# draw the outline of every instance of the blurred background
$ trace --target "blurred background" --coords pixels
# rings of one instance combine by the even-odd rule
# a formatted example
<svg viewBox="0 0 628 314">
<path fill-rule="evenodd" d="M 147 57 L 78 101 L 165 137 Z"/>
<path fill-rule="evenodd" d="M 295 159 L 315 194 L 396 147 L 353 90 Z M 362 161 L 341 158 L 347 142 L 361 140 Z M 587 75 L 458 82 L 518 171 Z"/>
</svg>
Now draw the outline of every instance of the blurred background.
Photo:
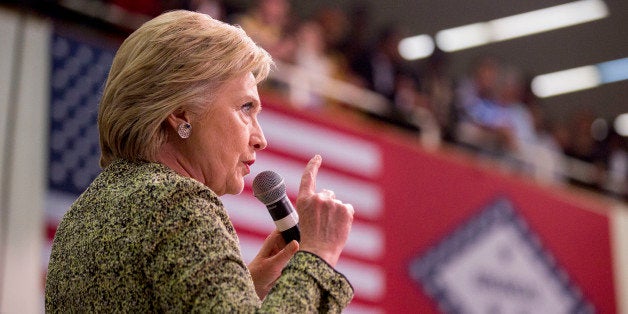
<svg viewBox="0 0 628 314">
<path fill-rule="evenodd" d="M 347 312 L 478 312 L 512 313 L 524 308 L 497 307 L 500 294 L 525 284 L 512 278 L 530 277 L 531 291 L 558 291 L 555 298 L 529 300 L 527 307 L 540 304 L 543 312 L 628 312 L 627 270 L 619 266 L 628 252 L 626 201 L 628 196 L 628 1 L 612 0 L 455 1 L 451 0 L 389 1 L 187 0 L 72 0 L 4 1 L 0 1 L 0 167 L 0 312 L 40 312 L 50 244 L 63 213 L 99 172 L 96 116 L 100 93 L 115 51 L 125 37 L 150 18 L 170 9 L 195 10 L 241 27 L 278 62 L 276 70 L 259 89 L 265 108 L 262 124 L 270 143 L 266 157 L 260 157 L 259 167 L 281 169 L 296 187 L 300 166 L 312 153 L 325 152 L 329 162 L 321 180 L 358 207 L 356 225 L 340 266 L 354 284 L 357 298 Z M 479 257 L 480 262 L 504 266 L 503 277 L 485 277 L 471 261 L 463 274 L 450 261 L 476 257 L 452 254 L 451 244 L 465 229 L 477 239 L 499 238 L 492 225 L 511 228 L 516 236 L 508 244 L 525 266 L 507 268 L 503 258 Z M 272 224 L 256 201 L 245 195 L 225 199 L 240 235 L 244 258 L 250 260 Z M 497 291 L 476 296 L 457 290 L 445 275 L 454 273 Z M 460 240 L 468 253 L 489 242 Z M 413 236 L 399 234 L 399 224 L 404 224 Z M 428 256 L 449 256 L 435 264 Z M 538 258 L 526 260 L 526 251 Z"/>
</svg>

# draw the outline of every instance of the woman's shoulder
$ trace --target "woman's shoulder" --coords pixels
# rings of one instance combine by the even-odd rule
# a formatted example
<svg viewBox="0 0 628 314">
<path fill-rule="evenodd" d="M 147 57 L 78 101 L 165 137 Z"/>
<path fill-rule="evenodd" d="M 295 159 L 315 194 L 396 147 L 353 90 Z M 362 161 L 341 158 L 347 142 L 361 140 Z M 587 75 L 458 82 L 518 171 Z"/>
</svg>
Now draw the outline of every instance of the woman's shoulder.
<svg viewBox="0 0 628 314">
<path fill-rule="evenodd" d="M 227 224 L 225 209 L 217 194 L 201 183 L 193 179 L 182 176 L 162 164 L 142 161 L 116 160 L 105 168 L 73 205 L 70 211 L 80 216 L 90 212 L 108 217 L 126 217 L 131 221 L 139 220 L 158 229 L 176 229 L 181 228 L 183 224 L 203 224 L 218 223 Z M 111 218 L 105 219 L 111 222 Z"/>
<path fill-rule="evenodd" d="M 179 193 L 186 191 L 210 195 L 217 198 L 217 195 L 206 186 L 194 179 L 180 175 L 173 170 L 162 164 L 154 162 L 140 161 L 131 161 L 119 159 L 110 164 L 103 172 L 100 181 L 109 186 L 114 186 L 118 185 L 120 189 L 129 189 L 133 190 L 144 189 L 151 191 L 162 192 L 166 193 L 175 191 Z"/>
<path fill-rule="evenodd" d="M 86 192 L 95 194 L 94 196 L 109 199 L 113 199 L 127 203 L 141 204 L 143 208 L 158 210 L 178 209 L 178 211 L 195 208 L 210 207 L 222 207 L 222 203 L 217 194 L 201 183 L 191 178 L 182 176 L 164 165 L 158 163 L 142 161 L 131 161 L 119 159 L 107 166 Z"/>
</svg>

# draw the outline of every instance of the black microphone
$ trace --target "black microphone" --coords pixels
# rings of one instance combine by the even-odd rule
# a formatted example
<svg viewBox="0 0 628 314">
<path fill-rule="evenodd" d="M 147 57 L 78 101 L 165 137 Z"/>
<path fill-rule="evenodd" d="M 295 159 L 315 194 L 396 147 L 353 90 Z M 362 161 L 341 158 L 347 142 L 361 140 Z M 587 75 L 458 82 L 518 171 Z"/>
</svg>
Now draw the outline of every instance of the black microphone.
<svg viewBox="0 0 628 314">
<path fill-rule="evenodd" d="M 297 213 L 286 194 L 286 188 L 283 178 L 278 174 L 272 171 L 263 171 L 256 176 L 252 185 L 254 196 L 266 206 L 277 228 L 281 233 L 286 243 L 290 243 L 293 240 L 300 241 L 300 235 L 298 223 L 299 218 Z"/>
</svg>

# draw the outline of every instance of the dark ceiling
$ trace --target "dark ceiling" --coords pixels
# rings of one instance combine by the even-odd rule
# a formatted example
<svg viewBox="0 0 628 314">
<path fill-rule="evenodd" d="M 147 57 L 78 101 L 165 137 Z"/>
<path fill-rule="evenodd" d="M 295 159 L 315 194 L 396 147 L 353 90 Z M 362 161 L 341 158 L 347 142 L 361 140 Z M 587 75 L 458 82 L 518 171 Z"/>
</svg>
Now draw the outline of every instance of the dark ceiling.
<svg viewBox="0 0 628 314">
<path fill-rule="evenodd" d="M 628 0 L 604 0 L 610 12 L 608 17 L 600 20 L 530 36 L 509 40 L 450 53 L 450 73 L 454 78 L 464 74 L 471 60 L 485 54 L 496 56 L 517 67 L 530 75 L 543 74 L 628 57 Z M 571 2 L 564 0 L 507 0 L 503 1 L 487 0 L 401 0 L 394 1 L 378 0 L 318 0 L 314 1 L 290 0 L 295 16 L 303 18 L 312 15 L 325 6 L 338 7 L 349 13 L 356 5 L 367 6 L 370 19 L 369 39 L 374 39 L 380 28 L 391 23 L 395 23 L 403 27 L 410 35 L 427 34 L 433 37 L 440 30 L 503 17 Z M 628 112 L 628 79 L 587 90 L 542 99 L 541 102 L 548 118 L 556 122 L 567 121 L 573 112 L 586 108 L 611 122 L 617 115 Z M 0 3 L 19 3 L 23 6 L 33 6 L 51 10 L 46 4 L 55 2 L 50 0 L 0 0 Z M 226 3 L 240 9 L 245 9 L 257 0 L 222 0 Z"/>
<path fill-rule="evenodd" d="M 470 60 L 480 55 L 487 54 L 496 56 L 532 75 L 541 74 L 628 57 L 628 1 L 620 0 L 606 0 L 610 15 L 604 19 L 575 26 L 451 53 L 451 74 L 457 76 L 464 73 Z M 307 16 L 325 5 L 336 6 L 348 10 L 357 3 L 366 4 L 369 9 L 373 35 L 377 28 L 392 22 L 399 23 L 411 34 L 428 34 L 433 37 L 440 30 L 477 22 L 481 22 L 565 3 L 571 1 L 547 0 L 504 1 L 486 0 L 408 0 L 392 1 L 370 0 L 366 1 L 344 0 L 320 0 L 318 1 L 292 1 L 293 11 L 300 16 Z M 574 112 L 582 108 L 589 108 L 596 114 L 610 121 L 619 114 L 628 112 L 628 81 L 621 81 L 601 86 L 597 88 L 542 99 L 542 103 L 549 118 L 555 121 L 565 120 Z"/>
</svg>

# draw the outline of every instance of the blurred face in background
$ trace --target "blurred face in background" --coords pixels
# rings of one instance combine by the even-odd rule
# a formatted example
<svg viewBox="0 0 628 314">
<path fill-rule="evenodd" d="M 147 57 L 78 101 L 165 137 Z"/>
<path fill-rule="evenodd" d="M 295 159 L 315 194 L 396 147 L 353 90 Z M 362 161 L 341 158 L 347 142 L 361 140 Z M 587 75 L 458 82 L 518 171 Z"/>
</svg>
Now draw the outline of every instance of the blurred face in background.
<svg viewBox="0 0 628 314">
<path fill-rule="evenodd" d="M 300 43 L 299 48 L 318 54 L 324 53 L 325 47 L 325 41 L 323 33 L 323 30 L 318 23 L 314 22 L 306 22 L 301 25 L 298 32 L 297 37 Z"/>
<path fill-rule="evenodd" d="M 490 58 L 482 59 L 475 69 L 474 78 L 476 84 L 479 92 L 481 96 L 485 97 L 490 98 L 494 97 L 497 80 L 500 72 L 500 68 L 498 62 Z"/>
<path fill-rule="evenodd" d="M 272 24 L 282 24 L 286 22 L 287 15 L 289 10 L 289 5 L 287 0 L 262 0 L 260 4 L 260 10 L 262 15 L 265 22 Z"/>
</svg>

